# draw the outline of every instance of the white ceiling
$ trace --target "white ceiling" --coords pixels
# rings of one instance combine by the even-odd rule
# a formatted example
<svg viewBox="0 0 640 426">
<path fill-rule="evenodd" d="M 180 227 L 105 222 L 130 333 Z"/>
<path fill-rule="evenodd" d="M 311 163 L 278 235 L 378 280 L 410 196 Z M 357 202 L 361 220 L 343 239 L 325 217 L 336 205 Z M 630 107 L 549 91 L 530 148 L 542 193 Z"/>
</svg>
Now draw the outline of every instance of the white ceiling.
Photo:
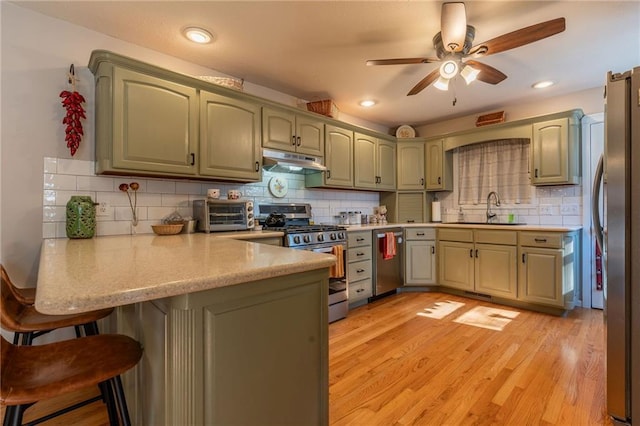
<svg viewBox="0 0 640 426">
<path fill-rule="evenodd" d="M 431 41 L 440 28 L 440 1 L 232 1 L 228 2 L 210 1 L 193 2 L 177 1 L 24 1 L 16 4 L 142 46 L 307 100 L 332 98 L 343 113 L 392 127 L 402 124 L 424 124 L 458 116 L 495 111 L 516 103 L 565 94 L 604 85 L 607 70 L 621 72 L 640 64 L 640 1 L 466 1 L 467 23 L 476 27 L 475 44 L 524 27 L 559 17 L 566 17 L 565 32 L 523 47 L 485 57 L 481 61 L 504 72 L 509 78 L 495 86 L 476 81 L 467 87 L 458 76 L 455 91 L 442 92 L 430 86 L 411 98 L 405 94 L 439 64 L 402 65 L 366 67 L 366 59 L 436 56 Z M 216 37 L 214 42 L 204 46 L 192 44 L 181 36 L 181 28 L 194 25 L 209 29 Z M 550 89 L 533 91 L 530 85 L 546 78 L 558 82 Z M 373 97 L 379 104 L 367 110 L 359 106 L 358 101 Z"/>
</svg>

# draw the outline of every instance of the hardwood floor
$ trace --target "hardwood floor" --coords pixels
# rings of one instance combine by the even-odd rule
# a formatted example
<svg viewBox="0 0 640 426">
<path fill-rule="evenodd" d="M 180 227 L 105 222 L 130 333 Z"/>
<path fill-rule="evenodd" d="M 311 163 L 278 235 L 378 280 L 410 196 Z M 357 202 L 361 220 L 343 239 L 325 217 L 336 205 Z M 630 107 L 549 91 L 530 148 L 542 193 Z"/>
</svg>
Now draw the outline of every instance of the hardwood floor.
<svg viewBox="0 0 640 426">
<path fill-rule="evenodd" d="M 330 424 L 335 425 L 391 425 L 409 424 L 432 425 L 596 425 L 611 424 L 604 414 L 604 356 L 602 311 L 577 308 L 563 318 L 437 293 L 401 293 L 351 311 L 348 318 L 330 325 Z M 499 331 L 453 322 L 458 316 L 480 306 L 493 307 L 519 313 Z M 465 304 L 440 320 L 418 315 L 436 303 L 448 300 Z"/>
<path fill-rule="evenodd" d="M 330 425 L 540 425 L 612 425 L 604 413 L 604 384 L 603 320 L 601 311 L 577 308 L 563 318 L 437 293 L 402 293 L 350 311 L 348 318 L 330 325 Z M 98 402 L 43 424 L 48 426 L 69 425 L 101 426 L 108 424 L 103 405 Z M 458 317 L 479 307 L 491 307 L 519 313 L 513 320 L 499 313 L 492 313 L 485 320 L 504 324 L 502 332 L 454 322 Z M 445 300 L 465 304 L 440 320 L 416 315 Z M 31 419 L 67 404 L 70 399 L 65 397 L 36 404 L 27 411 L 25 420 Z M 92 389 L 75 394 L 72 398 L 81 399 L 97 393 Z"/>
</svg>

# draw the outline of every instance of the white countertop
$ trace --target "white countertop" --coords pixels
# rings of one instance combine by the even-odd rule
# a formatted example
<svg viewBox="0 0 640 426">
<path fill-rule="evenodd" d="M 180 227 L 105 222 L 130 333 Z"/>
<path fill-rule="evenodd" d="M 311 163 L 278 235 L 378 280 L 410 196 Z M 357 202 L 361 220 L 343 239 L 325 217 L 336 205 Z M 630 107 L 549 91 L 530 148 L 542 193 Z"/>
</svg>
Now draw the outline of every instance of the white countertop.
<svg viewBox="0 0 640 426">
<path fill-rule="evenodd" d="M 335 256 L 225 238 L 212 238 L 210 234 L 196 233 L 165 236 L 149 234 L 130 236 L 113 236 L 88 239 L 45 239 L 42 244 L 38 277 L 36 300 L 36 310 L 46 314 L 67 314 L 123 305 L 200 291 L 274 277 L 327 268 L 335 263 Z"/>
<path fill-rule="evenodd" d="M 357 225 L 340 225 L 346 227 L 348 232 L 360 231 L 365 230 L 382 229 L 396 227 L 408 228 L 419 227 L 448 228 L 468 228 L 491 229 L 498 229 L 522 231 L 557 232 L 569 232 L 581 230 L 582 226 L 542 225 L 530 225 L 526 224 L 520 225 L 498 224 L 481 224 L 443 223 L 427 222 L 429 223 L 395 223 L 379 224 Z"/>
</svg>

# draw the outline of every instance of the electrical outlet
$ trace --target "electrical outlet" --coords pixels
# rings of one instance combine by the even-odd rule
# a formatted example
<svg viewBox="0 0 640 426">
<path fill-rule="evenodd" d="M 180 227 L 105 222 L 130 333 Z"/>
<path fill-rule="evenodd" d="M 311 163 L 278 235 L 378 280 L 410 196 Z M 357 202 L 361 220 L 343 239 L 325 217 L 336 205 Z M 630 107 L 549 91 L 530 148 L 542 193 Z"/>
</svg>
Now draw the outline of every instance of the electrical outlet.
<svg viewBox="0 0 640 426">
<path fill-rule="evenodd" d="M 96 209 L 96 216 L 98 217 L 102 217 L 109 216 L 110 214 L 110 209 L 108 204 L 106 201 L 99 203 Z"/>
<path fill-rule="evenodd" d="M 552 206 L 550 205 L 540 205 L 539 208 L 539 214 L 542 215 L 552 215 Z"/>
<path fill-rule="evenodd" d="M 563 204 L 561 207 L 561 213 L 564 215 L 578 215 L 579 213 L 579 208 L 578 204 Z"/>
</svg>

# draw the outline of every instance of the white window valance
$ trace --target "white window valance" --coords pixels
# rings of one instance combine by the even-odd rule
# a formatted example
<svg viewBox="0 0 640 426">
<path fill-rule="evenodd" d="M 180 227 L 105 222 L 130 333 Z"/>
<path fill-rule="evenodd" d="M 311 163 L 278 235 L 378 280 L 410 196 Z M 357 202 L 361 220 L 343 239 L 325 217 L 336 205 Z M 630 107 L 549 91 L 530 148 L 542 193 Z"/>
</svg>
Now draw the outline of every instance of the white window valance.
<svg viewBox="0 0 640 426">
<path fill-rule="evenodd" d="M 529 139 L 509 139 L 465 146 L 457 148 L 459 169 L 459 204 L 481 204 L 486 203 L 486 198 L 490 191 L 497 191 L 502 201 L 513 204 L 526 203 L 530 202 L 529 173 Z"/>
</svg>

